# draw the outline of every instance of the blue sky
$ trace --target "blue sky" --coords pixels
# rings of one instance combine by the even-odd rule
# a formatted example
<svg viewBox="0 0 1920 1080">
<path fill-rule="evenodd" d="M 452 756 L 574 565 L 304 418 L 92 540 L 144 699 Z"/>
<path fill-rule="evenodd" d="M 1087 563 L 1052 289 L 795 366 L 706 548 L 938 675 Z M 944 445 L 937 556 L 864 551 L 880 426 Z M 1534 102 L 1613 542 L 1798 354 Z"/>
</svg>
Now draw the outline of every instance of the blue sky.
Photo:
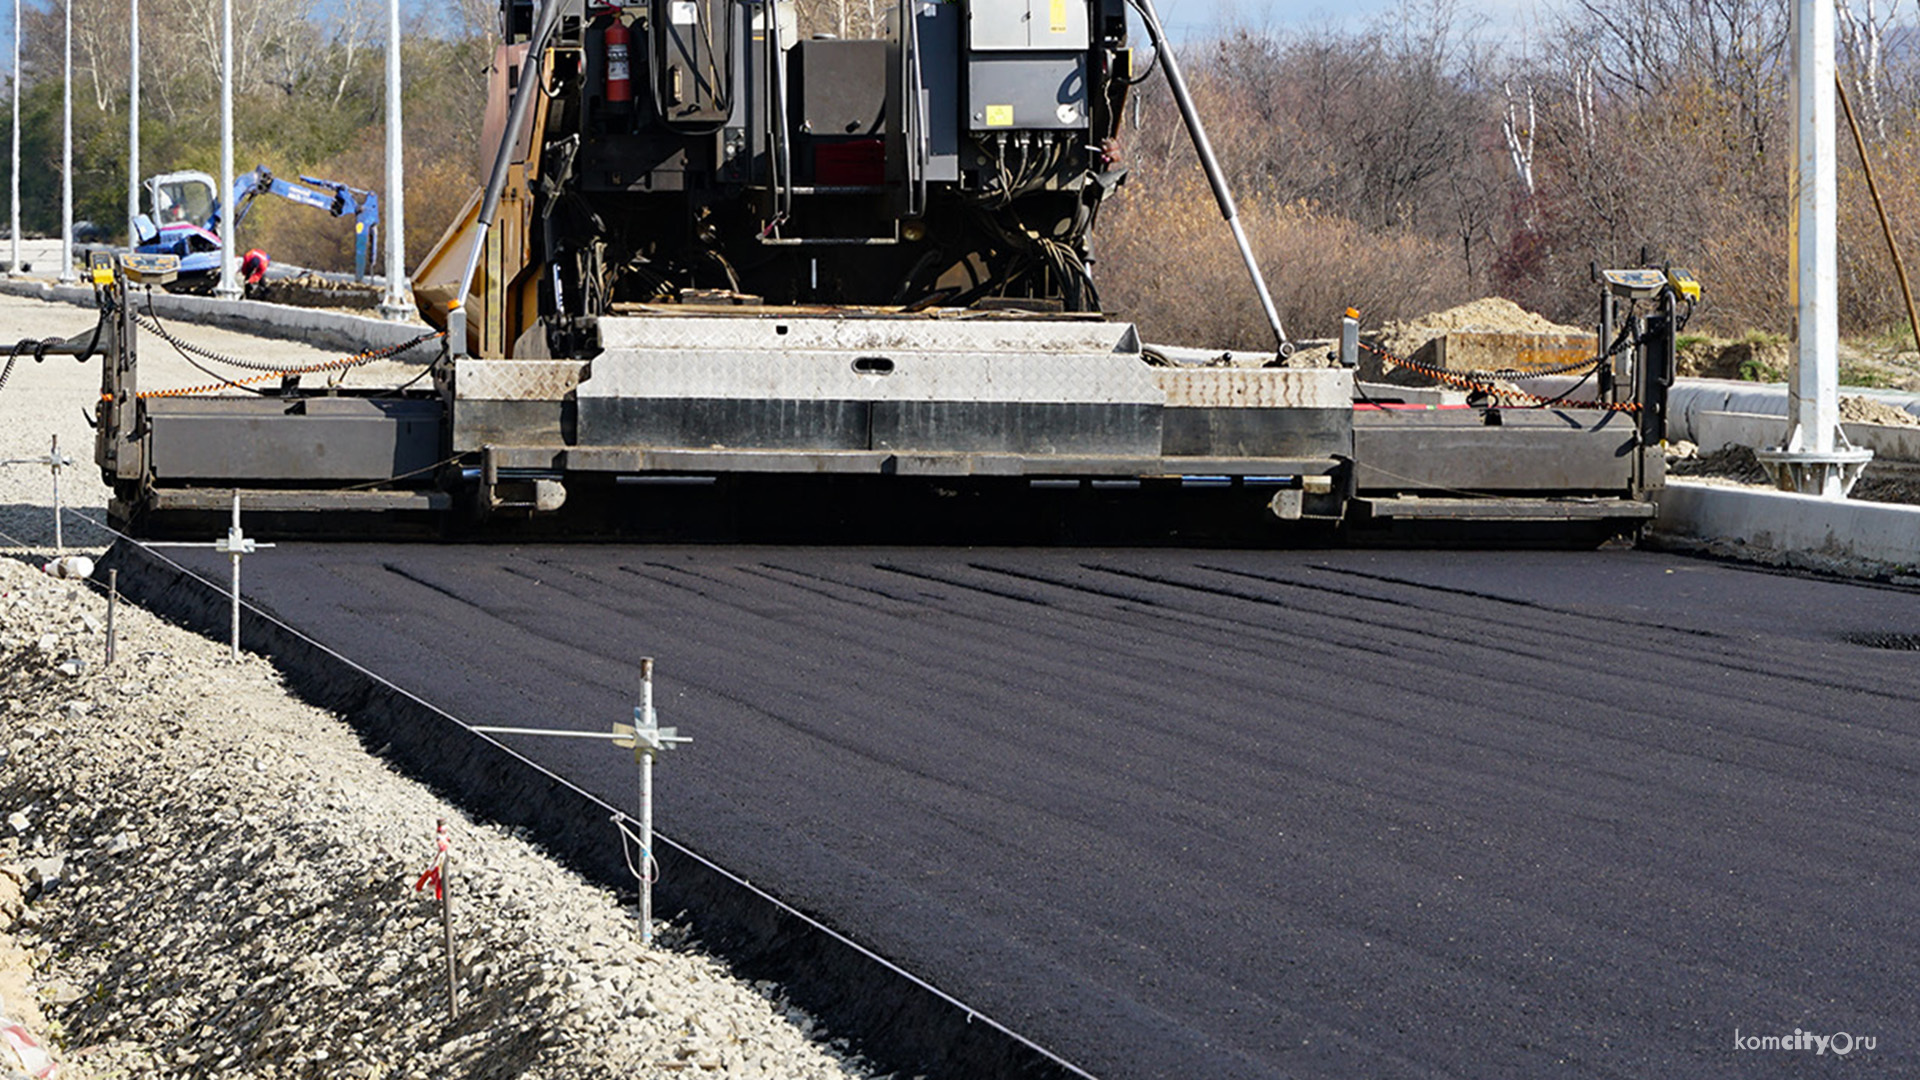
<svg viewBox="0 0 1920 1080">
<path fill-rule="evenodd" d="M 1154 0 L 1173 41 L 1204 40 L 1233 25 L 1284 30 L 1289 27 L 1359 29 L 1397 9 L 1399 0 L 1180 0 Z M 1481 0 L 1460 5 L 1460 18 L 1486 17 L 1490 37 L 1518 36 L 1530 16 L 1559 7 L 1564 0 Z M 0 81 L 10 76 L 13 13 L 11 4 L 23 0 L 0 0 Z M 45 7 L 55 0 L 24 0 L 29 6 Z M 416 4 L 419 0 L 403 0 L 403 10 Z"/>
<path fill-rule="evenodd" d="M 1399 0 L 1186 0 L 1154 0 L 1162 20 L 1174 41 L 1211 37 L 1224 27 L 1243 25 L 1253 29 L 1330 28 L 1359 30 L 1401 8 Z M 1489 37 L 1501 38 L 1519 36 L 1529 21 L 1563 6 L 1564 0 L 1479 0 L 1458 5 L 1456 18 L 1463 27 L 1470 19 L 1485 18 Z"/>
</svg>

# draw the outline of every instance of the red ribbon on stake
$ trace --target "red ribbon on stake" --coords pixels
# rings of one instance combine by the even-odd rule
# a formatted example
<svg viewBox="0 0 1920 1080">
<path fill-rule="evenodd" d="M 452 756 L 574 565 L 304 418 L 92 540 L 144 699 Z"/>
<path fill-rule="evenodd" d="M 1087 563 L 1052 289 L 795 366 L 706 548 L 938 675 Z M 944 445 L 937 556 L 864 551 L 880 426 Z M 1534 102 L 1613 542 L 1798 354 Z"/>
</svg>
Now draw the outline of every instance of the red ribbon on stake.
<svg viewBox="0 0 1920 1080">
<path fill-rule="evenodd" d="M 414 887 L 415 892 L 424 890 L 430 882 L 433 887 L 435 900 L 444 899 L 444 882 L 443 871 L 450 848 L 450 836 L 446 824 L 443 820 L 438 823 L 436 837 L 437 853 L 434 859 L 418 878 Z"/>
</svg>

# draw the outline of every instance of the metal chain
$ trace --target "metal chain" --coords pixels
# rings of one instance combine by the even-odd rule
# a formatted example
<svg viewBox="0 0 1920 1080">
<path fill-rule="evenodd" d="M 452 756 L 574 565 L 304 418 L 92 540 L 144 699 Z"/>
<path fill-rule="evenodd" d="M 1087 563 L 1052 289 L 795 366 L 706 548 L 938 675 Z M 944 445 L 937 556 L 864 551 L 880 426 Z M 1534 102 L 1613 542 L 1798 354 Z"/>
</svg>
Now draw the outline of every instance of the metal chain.
<svg viewBox="0 0 1920 1080">
<path fill-rule="evenodd" d="M 180 352 L 247 370 L 266 372 L 274 369 L 273 365 L 239 359 L 176 338 L 153 316 L 150 307 L 147 316 L 136 312 L 134 318 L 139 327 L 155 335 Z"/>
<path fill-rule="evenodd" d="M 1572 372 L 1594 367 L 1603 362 L 1630 349 L 1637 342 L 1623 333 L 1604 353 L 1597 357 L 1526 369 L 1471 369 L 1455 372 L 1482 383 L 1500 380 L 1517 381 Z M 1395 363 L 1416 370 L 1424 370 L 1417 362 L 1391 357 Z M 1362 346 L 1384 358 L 1392 355 L 1362 341 Z"/>
<path fill-rule="evenodd" d="M 135 311 L 135 318 L 140 327 L 159 337 L 177 350 L 190 354 L 243 369 L 278 375 L 290 373 L 275 365 L 233 357 L 176 338 L 159 323 L 157 315 L 150 304 L 146 316 Z M 364 351 L 353 358 L 364 362 L 388 358 L 408 350 L 433 337 L 441 336 L 439 332 L 430 331 L 417 338 L 402 344 Z"/>
<path fill-rule="evenodd" d="M 231 388 L 248 386 L 290 376 L 342 370 L 379 360 L 391 358 L 414 348 L 430 340 L 445 337 L 444 331 L 430 331 L 401 344 L 367 350 L 355 355 L 315 364 L 267 370 L 262 374 L 241 379 L 189 387 L 143 392 L 136 396 L 142 400 L 191 396 Z M 260 370 L 259 366 L 253 366 L 252 370 Z"/>
<path fill-rule="evenodd" d="M 1388 364 L 1406 368 L 1460 389 L 1483 392 L 1493 396 L 1539 405 L 1549 405 L 1572 409 L 1589 409 L 1623 413 L 1636 413 L 1641 410 L 1638 402 L 1611 402 L 1589 399 L 1560 399 L 1496 387 L 1480 372 L 1455 372 L 1399 357 L 1382 348 L 1363 341 L 1359 347 L 1378 356 Z M 1599 359 L 1589 359 L 1570 366 L 1560 364 L 1555 367 L 1567 370 L 1598 364 Z M 1557 374 L 1563 371 L 1542 369 L 1522 376 Z"/>
</svg>

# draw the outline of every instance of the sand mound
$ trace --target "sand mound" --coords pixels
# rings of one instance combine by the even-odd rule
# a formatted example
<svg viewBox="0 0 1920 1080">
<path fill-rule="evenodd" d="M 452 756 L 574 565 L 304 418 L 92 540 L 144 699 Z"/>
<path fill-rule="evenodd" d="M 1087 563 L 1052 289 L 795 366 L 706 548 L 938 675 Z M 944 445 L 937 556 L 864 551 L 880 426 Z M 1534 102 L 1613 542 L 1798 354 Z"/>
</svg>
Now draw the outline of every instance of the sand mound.
<svg viewBox="0 0 1920 1080">
<path fill-rule="evenodd" d="M 1390 322 L 1384 325 L 1380 336 L 1387 348 L 1400 356 L 1411 356 L 1432 340 L 1450 332 L 1464 332 L 1575 335 L 1593 333 L 1589 328 L 1561 325 L 1501 297 L 1488 297 L 1406 322 Z"/>
</svg>

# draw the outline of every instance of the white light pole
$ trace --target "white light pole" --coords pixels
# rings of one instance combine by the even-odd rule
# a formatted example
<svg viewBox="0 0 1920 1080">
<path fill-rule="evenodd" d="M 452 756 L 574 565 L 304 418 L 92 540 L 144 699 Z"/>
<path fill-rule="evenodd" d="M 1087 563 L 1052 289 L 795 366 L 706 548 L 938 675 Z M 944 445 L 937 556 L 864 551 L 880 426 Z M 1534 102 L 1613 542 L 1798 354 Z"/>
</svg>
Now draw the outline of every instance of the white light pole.
<svg viewBox="0 0 1920 1080">
<path fill-rule="evenodd" d="M 63 284 L 77 281 L 74 265 L 73 209 L 72 176 L 73 169 L 72 144 L 72 32 L 73 0 L 67 0 L 66 7 L 64 57 L 62 206 L 62 264 L 57 279 Z"/>
<path fill-rule="evenodd" d="M 219 299 L 239 299 L 243 292 L 236 279 L 234 203 L 232 187 L 234 173 L 233 150 L 233 87 L 232 0 L 222 0 L 221 137 L 220 174 L 216 181 L 219 187 L 220 211 L 221 271 L 214 295 Z"/>
<path fill-rule="evenodd" d="M 388 0 L 388 38 L 386 56 L 386 198 L 383 227 L 386 235 L 386 290 L 379 310 L 382 316 L 391 321 L 410 321 L 416 314 L 405 267 L 405 239 L 399 0 Z"/>
<path fill-rule="evenodd" d="M 130 30 L 129 43 L 130 55 L 129 138 L 127 194 L 128 242 L 130 248 L 140 243 L 133 220 L 140 214 L 140 69 L 139 0 L 130 0 Z"/>
<path fill-rule="evenodd" d="M 20 45 L 22 33 L 22 8 L 25 0 L 13 0 L 12 80 L 11 170 L 10 177 L 11 194 L 10 207 L 11 260 L 9 266 L 9 276 L 18 277 L 21 273 L 20 172 L 21 148 L 20 123 L 21 71 L 20 64 Z"/>
<path fill-rule="evenodd" d="M 1756 456 L 1772 473 L 1777 486 L 1784 490 L 1836 499 L 1846 496 L 1872 453 L 1852 448 L 1840 428 L 1838 402 L 1837 184 L 1836 180 L 1834 0 L 1795 0 L 1792 12 L 1792 63 L 1796 121 L 1792 146 L 1790 249 L 1795 337 L 1786 434 L 1781 446 L 1759 450 Z"/>
</svg>

